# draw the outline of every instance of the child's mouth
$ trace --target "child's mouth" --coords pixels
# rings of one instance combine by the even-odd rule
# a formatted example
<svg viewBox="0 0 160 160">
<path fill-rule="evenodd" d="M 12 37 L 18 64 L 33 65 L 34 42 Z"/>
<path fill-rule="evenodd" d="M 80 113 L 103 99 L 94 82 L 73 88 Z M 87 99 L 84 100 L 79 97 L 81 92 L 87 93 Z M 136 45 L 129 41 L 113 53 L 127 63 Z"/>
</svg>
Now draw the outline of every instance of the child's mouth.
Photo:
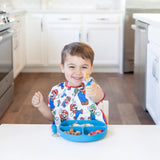
<svg viewBox="0 0 160 160">
<path fill-rule="evenodd" d="M 83 77 L 72 77 L 74 80 L 79 81 L 83 79 Z"/>
</svg>

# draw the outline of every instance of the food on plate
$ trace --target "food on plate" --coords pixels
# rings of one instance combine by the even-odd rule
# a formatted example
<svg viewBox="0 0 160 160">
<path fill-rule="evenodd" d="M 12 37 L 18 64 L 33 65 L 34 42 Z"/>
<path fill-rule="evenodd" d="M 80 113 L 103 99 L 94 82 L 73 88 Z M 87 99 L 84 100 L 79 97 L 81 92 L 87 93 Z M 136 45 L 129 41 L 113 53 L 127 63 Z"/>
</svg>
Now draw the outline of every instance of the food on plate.
<svg viewBox="0 0 160 160">
<path fill-rule="evenodd" d="M 74 131 L 73 127 L 72 129 L 71 127 L 69 131 L 64 131 L 65 133 L 73 135 L 80 135 L 82 133 L 79 131 Z"/>
<path fill-rule="evenodd" d="M 95 131 L 91 131 L 91 132 L 87 134 L 90 135 L 95 135 L 100 133 L 104 131 L 100 129 L 99 129 Z"/>
</svg>

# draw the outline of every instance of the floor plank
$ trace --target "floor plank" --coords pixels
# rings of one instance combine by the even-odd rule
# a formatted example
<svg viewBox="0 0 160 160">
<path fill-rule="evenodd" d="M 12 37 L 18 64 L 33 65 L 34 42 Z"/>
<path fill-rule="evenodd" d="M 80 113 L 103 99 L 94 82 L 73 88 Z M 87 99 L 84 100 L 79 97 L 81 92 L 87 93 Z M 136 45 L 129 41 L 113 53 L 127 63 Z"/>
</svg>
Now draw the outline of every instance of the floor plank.
<svg viewBox="0 0 160 160">
<path fill-rule="evenodd" d="M 147 112 L 143 110 L 134 94 L 133 74 L 128 74 L 106 73 L 93 73 L 93 76 L 97 82 L 103 89 L 105 91 L 106 95 L 105 99 L 109 101 L 109 123 L 112 124 L 154 124 L 153 120 Z M 51 87 L 61 82 L 65 81 L 64 75 L 61 73 L 21 73 L 15 80 L 15 93 L 14 100 L 0 120 L 0 124 L 5 123 L 15 123 L 20 124 L 18 123 L 35 124 L 45 124 L 52 123 L 47 120 L 38 112 L 36 108 L 32 107 L 31 102 L 32 97 L 35 91 L 39 90 L 43 93 L 45 100 L 50 92 Z"/>
<path fill-rule="evenodd" d="M 133 105 L 130 103 L 126 104 L 128 103 L 119 103 L 118 106 L 117 106 L 120 113 L 120 117 L 121 117 L 123 125 L 124 124 L 140 124 L 140 122 L 135 110 Z"/>
</svg>

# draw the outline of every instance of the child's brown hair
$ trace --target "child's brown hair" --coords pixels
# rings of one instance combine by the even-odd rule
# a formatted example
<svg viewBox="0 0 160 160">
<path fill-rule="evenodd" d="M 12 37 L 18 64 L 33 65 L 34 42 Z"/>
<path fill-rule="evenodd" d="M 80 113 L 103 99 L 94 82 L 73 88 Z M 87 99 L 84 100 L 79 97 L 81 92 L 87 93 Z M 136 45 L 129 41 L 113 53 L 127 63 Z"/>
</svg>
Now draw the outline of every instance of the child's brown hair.
<svg viewBox="0 0 160 160">
<path fill-rule="evenodd" d="M 82 58 L 83 59 L 89 59 L 91 61 L 91 65 L 93 64 L 94 56 L 94 52 L 90 46 L 84 43 L 80 42 L 75 42 L 65 45 L 61 53 L 61 63 L 64 65 L 65 60 L 68 54 L 72 56 L 78 56 Z"/>
</svg>

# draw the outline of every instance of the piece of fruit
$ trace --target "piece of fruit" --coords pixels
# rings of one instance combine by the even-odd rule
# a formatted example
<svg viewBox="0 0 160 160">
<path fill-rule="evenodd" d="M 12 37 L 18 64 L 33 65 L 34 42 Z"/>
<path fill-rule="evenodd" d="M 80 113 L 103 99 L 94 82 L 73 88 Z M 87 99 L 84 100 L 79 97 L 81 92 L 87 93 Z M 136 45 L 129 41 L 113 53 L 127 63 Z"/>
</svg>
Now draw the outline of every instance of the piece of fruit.
<svg viewBox="0 0 160 160">
<path fill-rule="evenodd" d="M 85 77 L 87 80 L 90 76 L 88 73 L 86 73 Z"/>
</svg>

